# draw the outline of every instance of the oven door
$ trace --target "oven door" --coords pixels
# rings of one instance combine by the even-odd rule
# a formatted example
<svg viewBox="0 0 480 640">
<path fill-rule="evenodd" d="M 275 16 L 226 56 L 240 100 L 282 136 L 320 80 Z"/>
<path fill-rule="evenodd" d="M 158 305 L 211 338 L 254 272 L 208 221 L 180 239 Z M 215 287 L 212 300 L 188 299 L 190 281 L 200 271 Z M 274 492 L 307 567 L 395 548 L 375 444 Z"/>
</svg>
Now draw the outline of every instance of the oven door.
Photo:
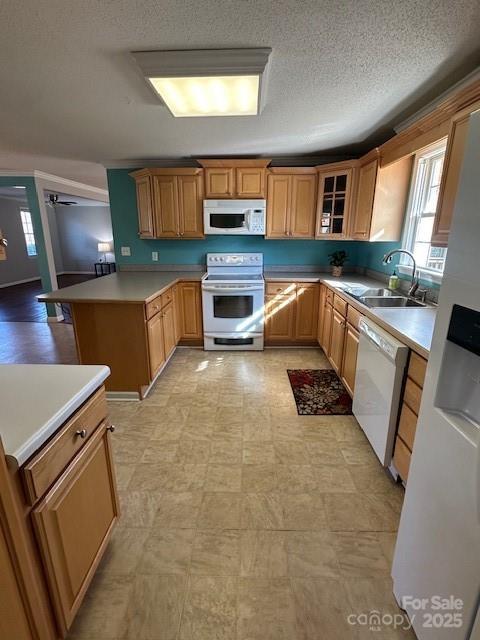
<svg viewBox="0 0 480 640">
<path fill-rule="evenodd" d="M 263 332 L 264 308 L 264 285 L 241 285 L 217 285 L 205 283 L 202 288 L 203 304 L 204 326 L 205 331 L 213 332 L 232 333 L 239 332 L 244 333 L 257 332 Z"/>
<path fill-rule="evenodd" d="M 206 234 L 248 234 L 250 230 L 251 209 L 231 211 L 222 211 L 219 209 L 206 209 L 204 212 L 204 229 Z"/>
</svg>

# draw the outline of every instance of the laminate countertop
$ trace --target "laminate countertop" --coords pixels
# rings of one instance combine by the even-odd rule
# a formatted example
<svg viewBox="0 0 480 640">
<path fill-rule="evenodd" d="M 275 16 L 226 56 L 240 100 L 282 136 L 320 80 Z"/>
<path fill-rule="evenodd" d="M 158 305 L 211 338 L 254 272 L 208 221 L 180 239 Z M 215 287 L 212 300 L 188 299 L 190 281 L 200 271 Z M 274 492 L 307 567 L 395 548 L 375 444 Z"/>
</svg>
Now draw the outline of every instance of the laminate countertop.
<svg viewBox="0 0 480 640">
<path fill-rule="evenodd" d="M 340 294 L 351 305 L 424 358 L 428 359 L 432 340 L 437 308 L 431 304 L 425 307 L 407 308 L 371 308 L 364 305 L 345 291 L 346 287 L 387 288 L 385 283 L 371 278 L 352 274 L 346 274 L 341 277 L 334 277 L 324 272 L 282 272 L 265 270 L 265 278 L 267 282 L 321 282 Z"/>
<path fill-rule="evenodd" d="M 0 435 L 6 456 L 14 459 L 19 466 L 25 463 L 92 393 L 99 387 L 110 374 L 110 368 L 102 365 L 25 365 L 0 365 Z"/>
<path fill-rule="evenodd" d="M 101 277 L 48 293 L 42 294 L 36 297 L 41 302 L 55 302 L 66 303 L 70 302 L 99 303 L 140 303 L 149 302 L 176 283 L 180 281 L 200 281 L 204 275 L 204 271 L 144 271 L 130 272 L 124 271 Z"/>
</svg>

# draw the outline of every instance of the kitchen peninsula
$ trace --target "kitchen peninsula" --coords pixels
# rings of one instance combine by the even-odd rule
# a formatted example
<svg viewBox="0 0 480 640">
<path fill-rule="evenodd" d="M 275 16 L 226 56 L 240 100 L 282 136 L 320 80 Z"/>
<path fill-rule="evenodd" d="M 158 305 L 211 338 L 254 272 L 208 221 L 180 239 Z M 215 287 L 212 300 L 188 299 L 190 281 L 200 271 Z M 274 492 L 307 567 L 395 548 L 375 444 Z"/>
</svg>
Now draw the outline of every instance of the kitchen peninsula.
<svg viewBox="0 0 480 640">
<path fill-rule="evenodd" d="M 111 375 L 105 384 L 110 397 L 116 397 L 136 399 L 145 397 L 153 383 L 173 353 L 177 344 L 201 345 L 203 336 L 200 292 L 201 270 L 186 271 L 150 272 L 120 272 L 42 295 L 37 298 L 42 302 L 70 303 L 78 357 L 80 364 L 107 364 L 111 370 Z"/>
</svg>

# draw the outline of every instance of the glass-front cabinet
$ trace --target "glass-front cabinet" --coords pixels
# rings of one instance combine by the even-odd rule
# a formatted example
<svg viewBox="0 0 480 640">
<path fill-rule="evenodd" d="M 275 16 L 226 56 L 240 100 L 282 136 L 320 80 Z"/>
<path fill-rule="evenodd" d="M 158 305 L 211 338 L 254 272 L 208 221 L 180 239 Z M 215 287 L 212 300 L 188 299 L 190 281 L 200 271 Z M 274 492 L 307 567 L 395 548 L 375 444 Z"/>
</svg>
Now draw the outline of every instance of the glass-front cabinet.
<svg viewBox="0 0 480 640">
<path fill-rule="evenodd" d="M 319 168 L 316 237 L 320 239 L 329 239 L 333 238 L 340 239 L 348 237 L 349 227 L 349 219 L 353 182 L 353 173 L 355 169 L 351 166 L 335 170 Z"/>
</svg>

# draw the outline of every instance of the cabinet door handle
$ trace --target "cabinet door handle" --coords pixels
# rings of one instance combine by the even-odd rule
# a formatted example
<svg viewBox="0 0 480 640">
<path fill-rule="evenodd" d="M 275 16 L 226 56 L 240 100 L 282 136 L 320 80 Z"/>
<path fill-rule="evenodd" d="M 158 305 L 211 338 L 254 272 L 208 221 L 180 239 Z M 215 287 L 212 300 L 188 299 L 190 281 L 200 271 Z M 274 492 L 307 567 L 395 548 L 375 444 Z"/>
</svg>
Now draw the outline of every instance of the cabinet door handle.
<svg viewBox="0 0 480 640">
<path fill-rule="evenodd" d="M 112 424 L 113 425 L 110 425 L 106 427 L 107 431 L 110 431 L 111 433 L 115 432 L 116 426 Z"/>
<path fill-rule="evenodd" d="M 87 438 L 88 432 L 84 427 L 84 429 L 78 430 L 76 431 L 76 435 L 83 439 Z"/>
</svg>

